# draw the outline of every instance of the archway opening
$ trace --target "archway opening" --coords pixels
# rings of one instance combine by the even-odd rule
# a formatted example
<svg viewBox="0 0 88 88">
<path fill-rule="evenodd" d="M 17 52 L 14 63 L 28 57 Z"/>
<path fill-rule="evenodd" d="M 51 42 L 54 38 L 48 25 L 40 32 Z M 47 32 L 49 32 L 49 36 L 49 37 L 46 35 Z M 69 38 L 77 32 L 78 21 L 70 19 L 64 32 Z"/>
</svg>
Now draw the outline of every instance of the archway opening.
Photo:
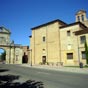
<svg viewBox="0 0 88 88">
<path fill-rule="evenodd" d="M 28 57 L 24 51 L 24 54 L 22 58 L 22 63 L 28 63 Z"/>
<path fill-rule="evenodd" d="M 6 51 L 4 49 L 0 48 L 0 62 L 4 62 L 6 59 Z"/>
</svg>

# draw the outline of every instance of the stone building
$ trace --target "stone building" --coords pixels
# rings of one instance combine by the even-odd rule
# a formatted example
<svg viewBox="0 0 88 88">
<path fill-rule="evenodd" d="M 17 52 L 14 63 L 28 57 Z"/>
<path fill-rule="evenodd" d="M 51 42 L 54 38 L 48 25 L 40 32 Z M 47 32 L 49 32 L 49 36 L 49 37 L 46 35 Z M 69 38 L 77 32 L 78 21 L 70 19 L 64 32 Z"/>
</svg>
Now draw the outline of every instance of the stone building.
<svg viewBox="0 0 88 88">
<path fill-rule="evenodd" d="M 70 65 L 79 65 L 80 62 L 83 62 L 85 65 L 86 63 L 85 51 L 84 44 L 86 40 L 88 44 L 88 20 L 86 16 L 86 11 L 82 10 L 81 10 L 76 13 L 76 22 L 69 24 L 66 23 L 60 20 L 56 20 L 40 25 L 36 27 L 32 28 L 32 36 L 30 36 L 30 58 L 31 64 L 37 65 L 38 64 L 44 64 L 49 63 L 47 64 L 52 64 L 59 65 L 57 64 Z"/>
<path fill-rule="evenodd" d="M 7 64 L 21 64 L 22 62 L 22 55 L 23 51 L 22 46 L 18 44 L 14 44 L 14 41 L 11 41 L 10 38 L 11 32 L 7 29 L 4 27 L 0 27 L 0 49 L 2 49 L 6 52 L 6 56 L 4 57 L 6 57 L 5 62 Z"/>
</svg>

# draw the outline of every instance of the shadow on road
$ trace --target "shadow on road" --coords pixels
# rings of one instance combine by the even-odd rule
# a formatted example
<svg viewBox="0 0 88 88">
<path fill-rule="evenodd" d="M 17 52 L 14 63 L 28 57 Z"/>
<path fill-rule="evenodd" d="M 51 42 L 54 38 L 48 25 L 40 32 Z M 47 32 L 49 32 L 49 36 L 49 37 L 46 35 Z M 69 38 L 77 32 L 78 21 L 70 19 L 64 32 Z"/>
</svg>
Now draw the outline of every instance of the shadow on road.
<svg viewBox="0 0 88 88">
<path fill-rule="evenodd" d="M 12 75 L 1 75 L 0 78 L 0 88 L 44 88 L 43 83 L 42 82 L 38 82 L 34 80 L 27 80 L 27 81 L 22 83 L 18 82 L 14 82 L 14 80 L 18 80 L 20 76 L 16 75 L 18 76 Z"/>
<path fill-rule="evenodd" d="M 0 69 L 0 72 L 4 72 L 9 71 L 8 69 Z"/>
</svg>

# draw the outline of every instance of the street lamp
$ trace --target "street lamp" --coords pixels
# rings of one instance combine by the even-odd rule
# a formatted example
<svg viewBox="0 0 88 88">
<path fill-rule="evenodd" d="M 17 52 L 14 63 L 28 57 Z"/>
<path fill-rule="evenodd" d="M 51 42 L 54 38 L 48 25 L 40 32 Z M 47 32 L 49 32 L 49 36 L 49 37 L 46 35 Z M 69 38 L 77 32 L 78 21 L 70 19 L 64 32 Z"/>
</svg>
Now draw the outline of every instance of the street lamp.
<svg viewBox="0 0 88 88">
<path fill-rule="evenodd" d="M 15 63 L 15 44 L 14 47 L 14 53 L 13 64 Z"/>
<path fill-rule="evenodd" d="M 31 54 L 30 53 L 31 57 L 31 61 L 30 65 L 32 66 L 32 49 L 29 50 Z"/>
<path fill-rule="evenodd" d="M 10 42 L 10 52 L 9 61 L 9 65 L 11 62 L 11 49 L 12 47 Z"/>
</svg>

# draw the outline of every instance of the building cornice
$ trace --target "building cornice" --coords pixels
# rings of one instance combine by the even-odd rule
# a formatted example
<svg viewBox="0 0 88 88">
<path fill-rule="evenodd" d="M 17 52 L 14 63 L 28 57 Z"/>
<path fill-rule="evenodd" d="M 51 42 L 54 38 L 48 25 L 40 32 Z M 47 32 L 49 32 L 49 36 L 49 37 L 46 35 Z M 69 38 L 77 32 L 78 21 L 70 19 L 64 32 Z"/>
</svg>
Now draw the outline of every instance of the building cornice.
<svg viewBox="0 0 88 88">
<path fill-rule="evenodd" d="M 60 29 L 72 26 L 76 25 L 80 25 L 81 27 L 81 25 L 85 28 L 86 28 L 88 27 L 83 24 L 84 23 L 79 22 L 75 22 L 64 26 L 61 26 Z"/>
<path fill-rule="evenodd" d="M 88 28 L 81 30 L 79 30 L 72 33 L 75 33 L 75 35 L 87 34 L 88 32 Z"/>
<path fill-rule="evenodd" d="M 41 25 L 31 28 L 33 30 L 34 30 L 41 27 L 46 26 L 53 23 L 58 22 L 62 24 L 67 25 L 66 23 L 58 19 L 51 21 Z"/>
</svg>

